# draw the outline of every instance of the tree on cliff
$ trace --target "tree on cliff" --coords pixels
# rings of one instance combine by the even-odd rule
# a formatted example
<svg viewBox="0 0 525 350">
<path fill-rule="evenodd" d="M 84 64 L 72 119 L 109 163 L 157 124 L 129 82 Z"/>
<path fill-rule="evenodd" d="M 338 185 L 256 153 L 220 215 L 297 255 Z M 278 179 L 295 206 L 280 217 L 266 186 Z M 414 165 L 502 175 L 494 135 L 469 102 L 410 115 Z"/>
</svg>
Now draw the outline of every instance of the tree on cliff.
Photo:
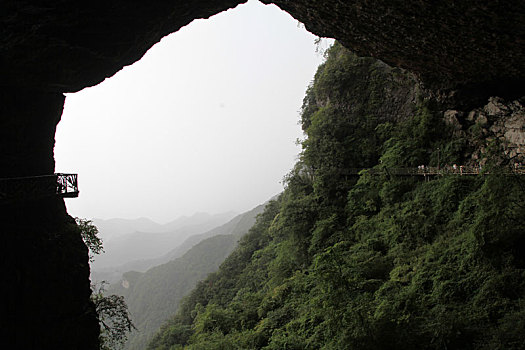
<svg viewBox="0 0 525 350">
<path fill-rule="evenodd" d="M 92 285 L 92 292 L 91 299 L 95 306 L 98 317 L 101 330 L 100 337 L 100 350 L 113 350 L 122 348 L 126 341 L 129 332 L 135 328 L 131 319 L 124 297 L 116 295 L 104 295 L 106 283 L 104 281 L 99 284 Z M 75 218 L 76 223 L 84 242 L 89 250 L 89 261 L 93 263 L 94 255 L 104 252 L 102 240 L 98 236 L 99 230 L 90 220 L 79 218 Z"/>
<path fill-rule="evenodd" d="M 113 295 L 104 295 L 106 283 L 102 282 L 101 284 L 92 286 L 93 290 L 91 298 L 95 305 L 101 327 L 100 340 L 100 350 L 113 350 L 122 348 L 127 340 L 128 334 L 131 330 L 135 328 L 131 319 L 128 309 L 123 296 Z"/>
<path fill-rule="evenodd" d="M 91 220 L 84 219 L 76 217 L 75 220 L 80 231 L 82 239 L 89 250 L 89 261 L 92 262 L 94 261 L 94 256 L 104 252 L 102 239 L 98 235 L 99 232 L 97 227 L 93 223 Z"/>
</svg>

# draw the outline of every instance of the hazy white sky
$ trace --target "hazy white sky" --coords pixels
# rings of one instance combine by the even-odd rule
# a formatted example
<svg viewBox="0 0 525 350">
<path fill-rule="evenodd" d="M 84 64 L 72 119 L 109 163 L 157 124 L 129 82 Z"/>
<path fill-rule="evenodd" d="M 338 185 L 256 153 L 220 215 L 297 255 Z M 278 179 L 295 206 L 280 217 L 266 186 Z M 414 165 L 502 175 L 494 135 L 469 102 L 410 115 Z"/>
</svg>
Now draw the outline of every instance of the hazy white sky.
<svg viewBox="0 0 525 350">
<path fill-rule="evenodd" d="M 232 210 L 239 212 L 248 210 L 283 190 L 282 178 L 292 167 L 300 150 L 294 141 L 303 135 L 298 124 L 300 108 L 306 89 L 323 57 L 315 51 L 314 36 L 309 33 L 290 16 L 273 5 L 267 6 L 253 0 L 247 4 L 217 15 L 207 20 L 198 20 L 165 38 L 151 49 L 141 60 L 98 85 L 67 96 L 63 115 L 57 129 L 55 155 L 57 172 L 74 172 L 79 174 L 80 197 L 65 200 L 70 215 L 88 218 L 127 218 L 148 217 L 161 223 L 201 211 L 216 213 Z"/>
</svg>

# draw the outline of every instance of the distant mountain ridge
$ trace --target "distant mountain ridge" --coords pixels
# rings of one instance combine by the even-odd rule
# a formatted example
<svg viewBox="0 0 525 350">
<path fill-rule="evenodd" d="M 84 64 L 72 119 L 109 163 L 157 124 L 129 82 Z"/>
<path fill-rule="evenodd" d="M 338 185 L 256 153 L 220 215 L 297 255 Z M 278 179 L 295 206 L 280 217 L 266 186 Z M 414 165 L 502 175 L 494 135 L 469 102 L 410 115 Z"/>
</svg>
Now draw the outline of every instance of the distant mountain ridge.
<svg viewBox="0 0 525 350">
<path fill-rule="evenodd" d="M 232 218 L 239 214 L 232 211 L 216 214 L 211 214 L 203 212 L 198 212 L 190 216 L 180 216 L 173 220 L 164 224 L 160 224 L 148 218 L 144 217 L 135 219 L 115 218 L 106 219 L 94 218 L 93 222 L 99 230 L 100 235 L 106 242 L 119 237 L 136 232 L 160 233 L 173 231 L 184 227 L 188 227 L 200 224 L 218 217 Z"/>
<path fill-rule="evenodd" d="M 262 213 L 266 204 L 258 206 L 250 211 L 236 216 L 228 222 L 207 232 L 187 238 L 185 242 L 159 259 L 153 259 L 142 263 L 150 264 L 164 259 L 168 262 L 158 264 L 145 272 L 129 271 L 122 274 L 123 278 L 109 288 L 108 293 L 123 295 L 138 331 L 132 333 L 126 346 L 127 350 L 136 350 L 145 348 L 150 337 L 160 326 L 167 319 L 177 310 L 179 302 L 183 296 L 193 289 L 197 282 L 203 279 L 210 273 L 217 270 L 219 266 L 235 247 L 239 239 L 248 232 L 255 222 L 257 215 Z M 121 269 L 132 264 L 132 263 L 121 267 Z M 141 262 L 133 262 L 139 265 Z"/>
<path fill-rule="evenodd" d="M 180 257 L 200 242 L 210 237 L 218 235 L 230 234 L 234 235 L 243 234 L 244 227 L 251 227 L 255 221 L 255 217 L 250 216 L 245 213 L 235 217 L 228 222 L 203 233 L 190 236 L 179 245 L 175 247 L 167 253 L 157 258 L 149 259 L 137 259 L 118 266 L 112 266 L 108 268 L 100 268 L 92 272 L 92 279 L 98 281 L 106 281 L 112 283 L 116 282 L 121 279 L 123 274 L 129 271 L 144 272 L 153 267 L 163 264 Z M 257 215 L 262 206 L 259 206 L 247 213 L 253 213 Z"/>
<path fill-rule="evenodd" d="M 113 219 L 107 220 L 93 219 L 94 223 L 98 228 L 104 244 L 105 253 L 98 255 L 91 267 L 94 274 L 104 271 L 108 272 L 133 261 L 155 259 L 164 255 L 181 244 L 189 237 L 204 233 L 231 220 L 236 215 L 232 211 L 220 214 L 213 215 L 205 213 L 198 213 L 189 217 L 181 217 L 164 225 L 158 224 L 149 219 L 143 218 L 133 220 L 125 219 Z"/>
</svg>

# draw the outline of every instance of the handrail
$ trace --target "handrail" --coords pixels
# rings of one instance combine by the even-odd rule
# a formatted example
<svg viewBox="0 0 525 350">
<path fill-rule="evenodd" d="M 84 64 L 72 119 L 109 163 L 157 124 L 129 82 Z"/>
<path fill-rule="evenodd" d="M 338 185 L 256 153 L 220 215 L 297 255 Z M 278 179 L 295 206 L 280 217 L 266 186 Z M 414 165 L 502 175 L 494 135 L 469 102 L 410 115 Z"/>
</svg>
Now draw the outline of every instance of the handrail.
<svg viewBox="0 0 525 350">
<path fill-rule="evenodd" d="M 61 195 L 64 197 L 78 197 L 79 192 L 78 189 L 78 174 L 72 174 L 58 173 L 54 175 L 58 176 L 57 177 L 57 194 Z"/>
<path fill-rule="evenodd" d="M 58 196 L 64 198 L 73 198 L 78 197 L 79 193 L 78 186 L 78 175 L 69 173 L 57 173 L 55 174 L 18 177 L 0 178 L 0 202 L 10 202 L 27 201 L 45 197 Z"/>
<path fill-rule="evenodd" d="M 467 166 L 457 166 L 454 168 L 453 166 L 439 167 L 432 167 L 424 166 L 426 167 L 410 168 L 350 168 L 341 172 L 345 175 L 360 175 L 363 171 L 367 171 L 370 175 L 376 175 L 381 174 L 387 171 L 389 175 L 398 176 L 424 176 L 447 175 L 473 175 L 488 174 L 491 173 L 479 167 Z M 509 174 L 525 175 L 525 168 L 509 168 L 508 171 L 502 173 Z"/>
</svg>

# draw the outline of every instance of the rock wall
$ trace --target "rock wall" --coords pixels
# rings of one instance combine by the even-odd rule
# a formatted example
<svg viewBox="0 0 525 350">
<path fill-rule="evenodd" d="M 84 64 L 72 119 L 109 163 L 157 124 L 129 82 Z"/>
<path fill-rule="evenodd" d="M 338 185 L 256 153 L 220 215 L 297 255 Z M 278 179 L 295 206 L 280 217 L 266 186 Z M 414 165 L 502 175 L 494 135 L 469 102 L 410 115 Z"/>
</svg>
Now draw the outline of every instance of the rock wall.
<svg viewBox="0 0 525 350">
<path fill-rule="evenodd" d="M 69 227 L 75 222 L 68 216 L 62 199 L 40 199 L 21 205 L 1 206 L 3 242 L 1 250 L 3 274 L 2 327 L 5 335 L 2 339 L 3 346 L 8 349 L 97 349 L 99 328 L 94 308 L 90 302 L 89 271 L 87 256 L 87 250 L 78 234 Z"/>
<path fill-rule="evenodd" d="M 266 3 L 274 3 L 303 23 L 308 30 L 318 35 L 337 38 L 341 43 L 361 56 L 373 56 L 393 66 L 405 68 L 419 75 L 427 86 L 445 88 L 465 86 L 484 94 L 498 90 L 497 95 L 512 93 L 518 88 L 524 89 L 519 83 L 524 77 L 525 62 L 522 58 L 524 46 L 525 26 L 525 2 L 518 0 L 502 0 L 482 1 L 472 0 L 450 1 L 358 0 L 351 1 L 339 0 L 312 1 L 308 0 L 262 0 Z"/>
<path fill-rule="evenodd" d="M 98 345 L 98 324 L 93 306 L 90 302 L 89 270 L 87 250 L 78 233 L 70 228 L 75 223 L 67 214 L 63 200 L 58 197 L 46 197 L 32 196 L 29 184 L 24 193 L 26 198 L 22 201 L 0 202 L 0 216 L 2 239 L 0 250 L 3 278 L 1 316 L 2 328 L 5 333 L 1 343 L 8 349 L 96 349 Z M 0 161 L 4 166 L 0 167 L 0 177 L 5 178 L 52 174 L 54 170 L 53 150 L 55 129 L 62 112 L 64 96 L 58 93 L 13 88 L 2 90 L 0 109 L 1 114 L 0 125 Z"/>
<path fill-rule="evenodd" d="M 500 164 L 514 168 L 525 168 L 525 98 L 513 100 L 508 100 L 498 97 L 490 97 L 485 105 L 474 109 L 465 111 L 457 110 L 448 110 L 444 112 L 445 122 L 453 128 L 453 132 L 456 138 L 464 140 L 466 144 L 465 163 L 469 165 L 485 165 L 488 159 L 498 159 Z"/>
<path fill-rule="evenodd" d="M 303 23 L 308 30 L 317 35 L 335 38 L 361 56 L 373 56 L 391 65 L 405 68 L 423 77 L 427 85 L 443 88 L 466 86 L 488 96 L 514 92 L 518 88 L 522 89 L 525 76 L 524 44 L 525 28 L 525 3 L 520 0 L 407 1 L 401 0 L 325 0 L 321 1 L 299 0 L 263 0 L 264 3 L 274 3 Z M 156 42 L 197 18 L 206 18 L 244 2 L 240 0 L 139 1 L 114 0 L 109 3 L 101 0 L 79 2 L 63 0 L 32 1 L 6 0 L 0 4 L 0 71 L 3 85 L 18 85 L 62 92 L 75 91 L 94 85 L 140 58 Z"/>
<path fill-rule="evenodd" d="M 509 158 L 512 163 L 525 165 L 525 109 L 523 100 L 516 100 L 507 102 L 500 98 L 494 97 L 489 100 L 489 103 L 482 108 L 469 113 L 468 118 L 475 121 L 486 130 L 493 135 L 494 139 L 499 141 L 504 149 L 504 154 Z M 486 119 L 487 123 L 484 123 Z"/>
<path fill-rule="evenodd" d="M 43 89 L 47 91 L 66 92 L 77 91 L 87 86 L 96 85 L 122 68 L 140 59 L 148 49 L 163 37 L 178 30 L 198 18 L 206 18 L 235 6 L 244 1 L 240 0 L 200 0 L 178 1 L 160 0 L 152 1 L 142 0 L 134 1 L 118 0 L 106 1 L 102 0 L 78 1 L 57 0 L 33 1 L 7 0 L 0 3 L 0 68 L 1 84 Z"/>
</svg>

